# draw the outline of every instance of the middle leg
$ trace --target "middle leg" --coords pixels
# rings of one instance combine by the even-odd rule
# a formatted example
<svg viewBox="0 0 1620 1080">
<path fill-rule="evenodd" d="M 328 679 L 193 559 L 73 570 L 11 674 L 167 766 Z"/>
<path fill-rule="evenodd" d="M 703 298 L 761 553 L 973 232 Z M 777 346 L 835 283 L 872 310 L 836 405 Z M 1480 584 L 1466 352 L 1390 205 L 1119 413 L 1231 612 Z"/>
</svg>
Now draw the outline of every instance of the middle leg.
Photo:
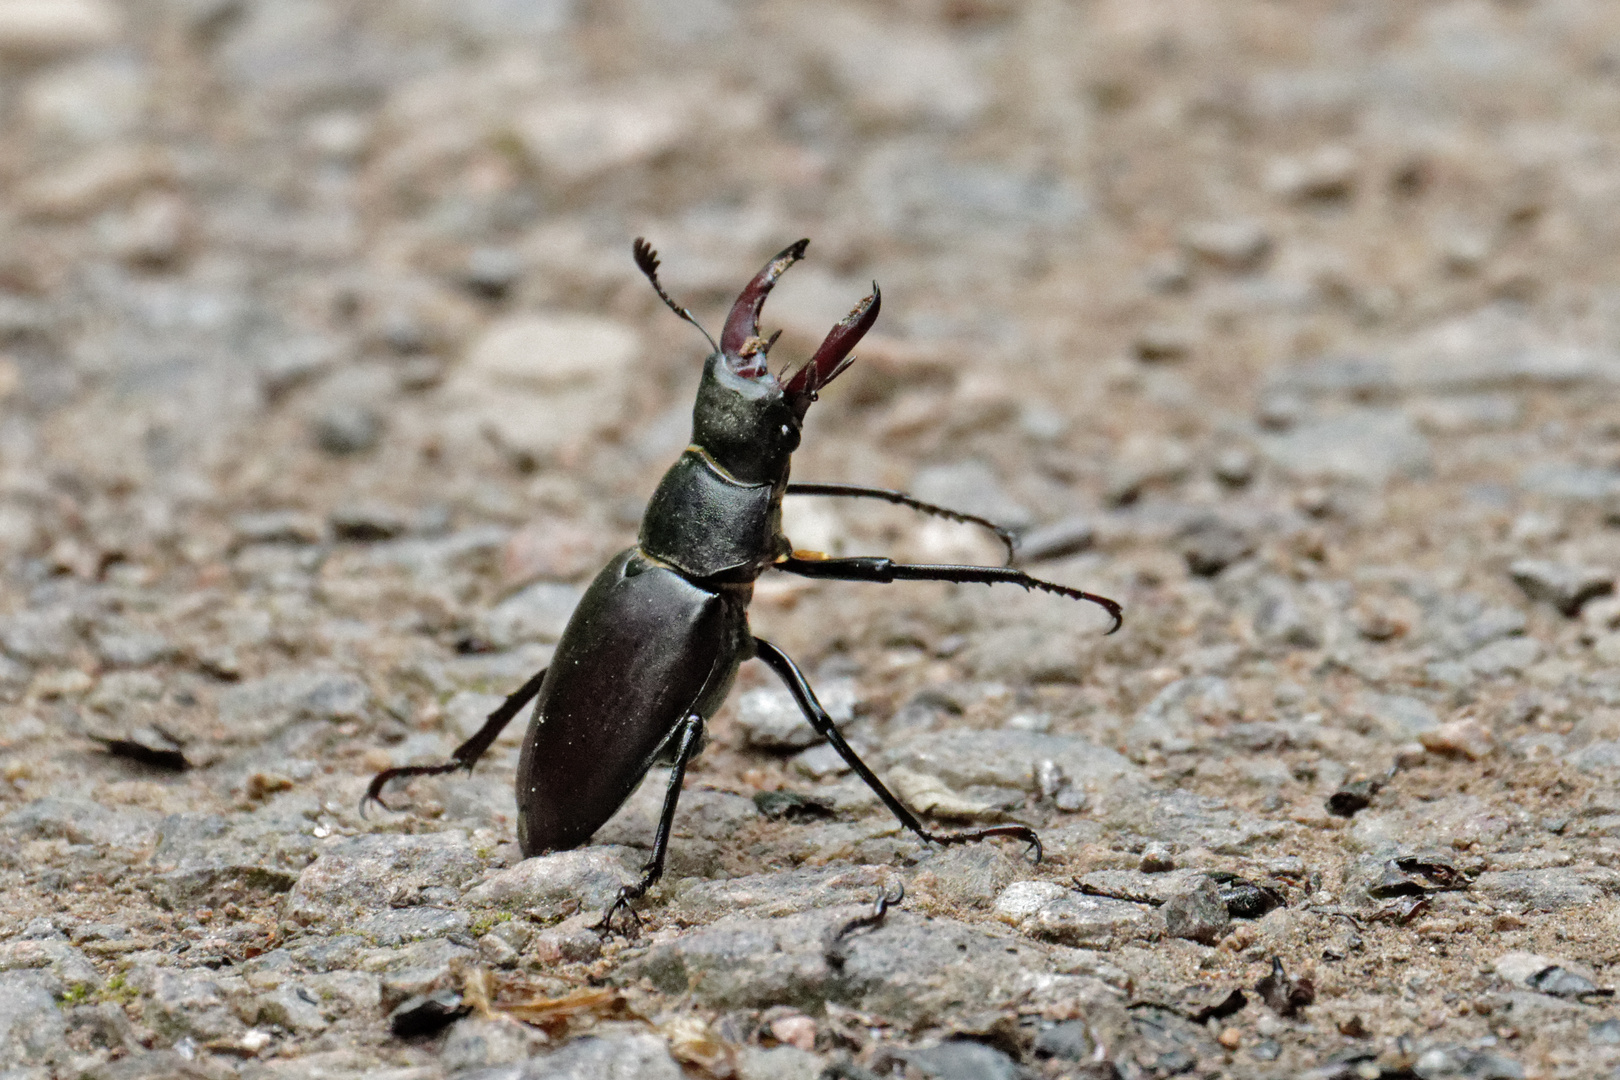
<svg viewBox="0 0 1620 1080">
<path fill-rule="evenodd" d="M 776 672 L 791 692 L 800 708 L 815 730 L 824 737 L 899 820 L 901 824 L 928 842 L 946 845 L 963 843 L 1001 836 L 1014 838 L 1032 845 L 1037 863 L 1042 858 L 1042 846 L 1035 831 L 1026 825 L 1006 825 L 962 832 L 934 833 L 925 828 L 915 814 L 898 799 L 856 753 L 837 729 L 832 719 L 818 700 L 801 670 L 785 653 L 769 642 L 755 637 L 756 655 Z"/>
<path fill-rule="evenodd" d="M 667 788 L 650 858 L 644 866 L 642 879 L 633 884 L 622 887 L 615 899 L 606 910 L 596 929 L 604 935 L 611 932 L 613 916 L 623 909 L 639 926 L 639 920 L 631 906 L 632 902 L 642 897 L 663 875 L 671 833 L 686 770 L 702 742 L 703 718 L 694 712 L 682 721 L 675 731 L 676 755 Z"/>
</svg>

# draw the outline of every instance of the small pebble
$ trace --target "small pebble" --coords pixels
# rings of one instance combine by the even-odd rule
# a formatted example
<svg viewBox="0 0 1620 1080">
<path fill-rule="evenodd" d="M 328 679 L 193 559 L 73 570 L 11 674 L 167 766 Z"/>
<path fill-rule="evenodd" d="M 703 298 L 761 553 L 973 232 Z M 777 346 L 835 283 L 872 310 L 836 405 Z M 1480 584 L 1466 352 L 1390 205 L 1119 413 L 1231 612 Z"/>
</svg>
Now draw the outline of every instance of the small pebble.
<svg viewBox="0 0 1620 1080">
<path fill-rule="evenodd" d="M 1169 897 L 1160 909 L 1170 936 L 1192 940 L 1212 946 L 1223 937 L 1231 925 L 1230 915 L 1216 883 L 1208 877 L 1200 877 L 1196 886 L 1188 891 Z"/>
<path fill-rule="evenodd" d="M 1143 873 L 1163 873 L 1176 870 L 1176 863 L 1169 847 L 1162 843 L 1154 842 L 1148 844 L 1143 850 L 1138 866 Z"/>
<path fill-rule="evenodd" d="M 312 422 L 312 431 L 317 445 L 327 453 L 338 456 L 362 453 L 375 447 L 381 437 L 383 425 L 381 417 L 371 409 L 357 404 L 341 403 L 329 407 Z"/>
<path fill-rule="evenodd" d="M 1241 219 L 1237 220 L 1200 223 L 1188 227 L 1182 234 L 1182 241 L 1189 253 L 1208 264 L 1232 272 L 1244 272 L 1257 269 L 1271 252 L 1272 241 L 1265 227 L 1256 220 Z"/>
<path fill-rule="evenodd" d="M 1420 740 L 1425 749 L 1436 754 L 1465 758 L 1471 761 L 1480 760 L 1490 755 L 1495 749 L 1495 740 L 1489 729 L 1476 718 L 1464 718 L 1441 725 L 1436 731 L 1422 733 Z"/>
<path fill-rule="evenodd" d="M 814 1050 L 817 1028 L 815 1020 L 801 1013 L 793 1013 L 777 1017 L 769 1023 L 769 1032 L 778 1042 L 807 1051 Z"/>
<path fill-rule="evenodd" d="M 1566 564 L 1543 560 L 1521 559 L 1510 566 L 1510 575 L 1530 599 L 1549 602 L 1566 616 L 1573 617 L 1579 615 L 1583 606 L 1590 600 L 1613 593 L 1615 577 L 1613 572 L 1593 567 Z"/>
</svg>

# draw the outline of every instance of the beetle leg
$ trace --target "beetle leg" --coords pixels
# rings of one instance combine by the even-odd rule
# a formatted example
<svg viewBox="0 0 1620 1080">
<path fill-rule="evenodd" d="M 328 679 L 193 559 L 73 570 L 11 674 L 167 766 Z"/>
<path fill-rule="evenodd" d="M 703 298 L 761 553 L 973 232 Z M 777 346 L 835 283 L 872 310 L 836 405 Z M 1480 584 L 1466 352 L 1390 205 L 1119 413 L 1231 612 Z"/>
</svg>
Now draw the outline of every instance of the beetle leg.
<svg viewBox="0 0 1620 1080">
<path fill-rule="evenodd" d="M 703 718 L 694 712 L 678 725 L 674 734 L 677 751 L 667 788 L 651 855 L 644 867 L 642 878 L 634 884 L 622 887 L 595 928 L 603 936 L 611 934 L 613 916 L 623 909 L 639 927 L 639 918 L 630 904 L 641 897 L 663 876 L 672 827 L 687 767 L 701 745 L 703 732 Z"/>
<path fill-rule="evenodd" d="M 952 521 L 978 525 L 993 532 L 1006 548 L 1009 564 L 1016 554 L 1017 536 L 1013 531 L 986 518 L 925 502 L 899 491 L 842 484 L 789 483 L 784 491 L 786 495 L 850 497 L 878 499 Z"/>
<path fill-rule="evenodd" d="M 808 577 L 861 582 L 888 583 L 897 580 L 914 580 L 987 584 L 1006 583 L 1093 603 L 1103 608 L 1113 621 L 1109 634 L 1118 630 L 1123 622 L 1121 606 L 1112 599 L 1034 577 L 1016 568 L 896 563 L 886 557 L 857 557 L 808 560 L 790 556 L 775 563 L 774 568 Z"/>
<path fill-rule="evenodd" d="M 381 798 L 381 792 L 388 782 L 396 778 L 445 774 L 464 767 L 469 772 L 515 716 L 537 695 L 546 674 L 546 669 L 541 669 L 490 714 L 481 728 L 453 751 L 450 761 L 437 765 L 396 767 L 382 771 L 374 776 L 360 802 L 360 815 L 365 818 L 369 802 L 375 802 L 386 810 L 391 810 Z"/>
<path fill-rule="evenodd" d="M 899 820 L 903 826 L 927 841 L 944 845 L 963 843 L 1001 836 L 1022 840 L 1031 845 L 1038 863 L 1044 851 L 1037 835 L 1028 825 L 1008 825 L 955 833 L 935 833 L 927 830 L 913 812 L 892 793 L 847 742 L 815 695 L 802 672 L 789 657 L 773 644 L 756 636 L 754 640 L 757 657 L 771 667 L 785 683 L 812 727 L 824 737 Z"/>
</svg>

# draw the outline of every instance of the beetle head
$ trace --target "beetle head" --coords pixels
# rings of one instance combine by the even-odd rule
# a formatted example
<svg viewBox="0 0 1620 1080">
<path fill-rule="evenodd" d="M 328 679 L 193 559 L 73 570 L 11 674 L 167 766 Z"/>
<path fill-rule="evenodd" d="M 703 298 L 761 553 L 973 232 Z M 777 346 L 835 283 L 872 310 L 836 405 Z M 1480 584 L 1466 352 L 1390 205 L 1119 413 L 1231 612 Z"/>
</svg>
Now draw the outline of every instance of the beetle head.
<svg viewBox="0 0 1620 1080">
<path fill-rule="evenodd" d="M 820 390 L 854 361 L 850 352 L 875 322 L 881 303 L 877 289 L 835 326 L 807 364 L 779 378 L 767 369 L 768 354 L 778 335 L 761 338 L 758 324 L 763 302 L 783 272 L 803 256 L 808 240 L 800 240 L 774 257 L 743 289 L 726 320 L 716 351 L 708 358 L 694 409 L 693 440 L 730 473 L 748 484 L 768 482 L 784 477 L 789 457 L 799 444 L 803 417 Z"/>
</svg>

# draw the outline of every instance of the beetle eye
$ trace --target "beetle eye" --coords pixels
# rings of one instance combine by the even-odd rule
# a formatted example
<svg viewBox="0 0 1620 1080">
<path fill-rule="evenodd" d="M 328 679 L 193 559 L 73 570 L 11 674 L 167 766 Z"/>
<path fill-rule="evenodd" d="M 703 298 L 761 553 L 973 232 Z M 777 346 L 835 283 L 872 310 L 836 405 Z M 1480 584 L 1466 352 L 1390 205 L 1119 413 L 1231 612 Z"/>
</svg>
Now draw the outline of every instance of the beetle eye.
<svg viewBox="0 0 1620 1080">
<path fill-rule="evenodd" d="M 792 433 L 791 429 L 788 425 L 784 424 L 781 429 L 781 432 L 784 437 L 790 437 Z"/>
</svg>

